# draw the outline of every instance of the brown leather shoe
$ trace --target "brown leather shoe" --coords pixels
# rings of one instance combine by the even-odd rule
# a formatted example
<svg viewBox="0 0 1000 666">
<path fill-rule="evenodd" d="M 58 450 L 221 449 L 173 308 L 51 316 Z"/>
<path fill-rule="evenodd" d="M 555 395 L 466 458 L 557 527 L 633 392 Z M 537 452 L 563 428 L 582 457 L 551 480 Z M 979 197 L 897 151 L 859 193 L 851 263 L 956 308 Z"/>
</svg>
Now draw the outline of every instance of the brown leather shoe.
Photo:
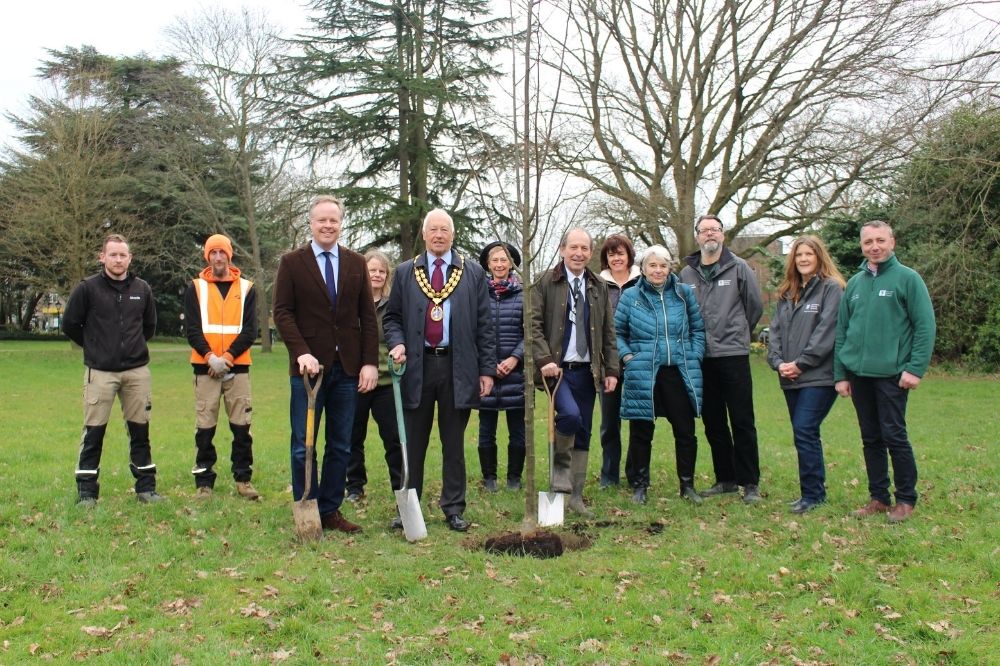
<svg viewBox="0 0 1000 666">
<path fill-rule="evenodd" d="M 876 499 L 871 499 L 868 504 L 852 513 L 853 516 L 857 518 L 865 518 L 876 514 L 887 513 L 890 511 L 890 506 Z"/>
<path fill-rule="evenodd" d="M 914 506 L 906 503 L 898 502 L 888 513 L 887 518 L 887 522 L 892 523 L 900 523 L 906 521 L 912 516 L 914 510 Z"/>
<path fill-rule="evenodd" d="M 338 510 L 331 513 L 321 516 L 321 523 L 324 530 L 334 530 L 346 533 L 357 533 L 362 531 L 362 527 L 350 522 Z"/>
</svg>

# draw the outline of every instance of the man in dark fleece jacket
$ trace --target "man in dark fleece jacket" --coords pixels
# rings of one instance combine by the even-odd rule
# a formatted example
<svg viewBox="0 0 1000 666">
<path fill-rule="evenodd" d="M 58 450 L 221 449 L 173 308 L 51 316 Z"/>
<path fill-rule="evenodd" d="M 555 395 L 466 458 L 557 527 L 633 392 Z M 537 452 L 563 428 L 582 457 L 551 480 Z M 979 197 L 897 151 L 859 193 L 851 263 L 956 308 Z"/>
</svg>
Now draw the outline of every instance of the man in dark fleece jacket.
<svg viewBox="0 0 1000 666">
<path fill-rule="evenodd" d="M 860 518 L 885 513 L 890 523 L 903 522 L 911 516 L 917 500 L 917 467 L 906 429 L 905 414 L 909 391 L 917 388 L 930 363 L 935 337 L 935 317 L 926 285 L 916 272 L 900 263 L 894 254 L 895 240 L 891 227 L 885 221 L 871 221 L 862 226 L 860 236 L 862 252 L 865 258 L 860 271 L 849 280 L 839 308 L 835 347 L 834 370 L 835 388 L 842 397 L 851 396 L 858 416 L 869 483 L 870 502 L 853 514 Z M 888 459 L 892 460 L 896 489 L 896 505 L 891 507 Z"/>
<path fill-rule="evenodd" d="M 163 500 L 155 491 L 156 466 L 152 463 L 149 436 L 149 420 L 151 408 L 151 383 L 147 342 L 155 334 L 156 314 L 152 292 L 148 284 L 128 271 L 132 257 L 126 238 L 113 233 L 105 239 L 99 259 L 103 266 L 100 272 L 81 281 L 70 294 L 63 320 L 63 332 L 84 349 L 84 426 L 76 474 L 79 505 L 93 507 L 99 496 L 99 468 L 105 433 L 115 397 L 119 397 L 130 440 L 130 469 L 135 479 L 135 491 L 139 502 L 149 503 Z"/>
</svg>

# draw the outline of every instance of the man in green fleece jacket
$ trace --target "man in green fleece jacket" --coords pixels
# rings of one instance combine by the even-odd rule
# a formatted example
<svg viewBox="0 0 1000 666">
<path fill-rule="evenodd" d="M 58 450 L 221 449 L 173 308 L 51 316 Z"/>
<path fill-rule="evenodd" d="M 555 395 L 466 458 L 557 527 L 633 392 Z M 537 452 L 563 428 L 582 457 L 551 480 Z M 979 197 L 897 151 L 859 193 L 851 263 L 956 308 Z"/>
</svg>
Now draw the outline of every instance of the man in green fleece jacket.
<svg viewBox="0 0 1000 666">
<path fill-rule="evenodd" d="M 870 502 L 853 514 L 860 518 L 885 513 L 890 523 L 903 522 L 911 516 L 917 500 L 917 467 L 906 429 L 905 414 L 909 391 L 917 388 L 930 363 L 935 337 L 935 317 L 926 285 L 915 271 L 900 263 L 894 254 L 895 240 L 891 227 L 885 221 L 871 221 L 862 226 L 860 237 L 862 252 L 865 258 L 860 271 L 849 280 L 839 308 L 835 347 L 834 370 L 835 388 L 841 397 L 851 396 L 858 416 L 869 483 Z M 896 506 L 891 506 L 888 458 L 892 460 L 896 491 Z"/>
</svg>

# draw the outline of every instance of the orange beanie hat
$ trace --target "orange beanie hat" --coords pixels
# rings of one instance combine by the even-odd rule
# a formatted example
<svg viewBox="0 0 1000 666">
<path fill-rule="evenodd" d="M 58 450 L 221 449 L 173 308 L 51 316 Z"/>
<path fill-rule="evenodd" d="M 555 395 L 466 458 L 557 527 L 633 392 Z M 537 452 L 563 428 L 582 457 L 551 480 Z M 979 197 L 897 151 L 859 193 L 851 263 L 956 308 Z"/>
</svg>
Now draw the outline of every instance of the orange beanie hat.
<svg viewBox="0 0 1000 666">
<path fill-rule="evenodd" d="M 227 236 L 220 234 L 214 234 L 207 239 L 204 246 L 204 257 L 207 262 L 212 250 L 219 249 L 223 251 L 231 261 L 233 254 L 233 250 L 231 241 Z"/>
</svg>

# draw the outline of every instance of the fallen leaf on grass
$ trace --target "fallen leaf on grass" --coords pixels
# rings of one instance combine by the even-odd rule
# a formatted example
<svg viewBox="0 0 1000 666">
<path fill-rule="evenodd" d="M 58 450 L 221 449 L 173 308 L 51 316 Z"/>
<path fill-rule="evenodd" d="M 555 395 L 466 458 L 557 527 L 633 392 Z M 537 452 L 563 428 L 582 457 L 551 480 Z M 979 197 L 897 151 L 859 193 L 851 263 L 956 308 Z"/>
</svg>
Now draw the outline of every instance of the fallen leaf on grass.
<svg viewBox="0 0 1000 666">
<path fill-rule="evenodd" d="M 889 629 L 885 627 L 878 623 L 874 625 L 875 633 L 886 640 L 891 641 L 901 644 L 905 643 L 900 639 L 892 635 Z"/>
<path fill-rule="evenodd" d="M 717 604 L 732 604 L 732 596 L 728 595 L 721 592 L 717 592 L 713 597 L 713 601 Z"/>
<path fill-rule="evenodd" d="M 662 625 L 662 618 L 658 615 L 653 614 L 652 619 L 653 623 L 657 625 L 658 626 Z"/>
<path fill-rule="evenodd" d="M 703 664 L 706 666 L 718 666 L 722 661 L 721 655 L 710 655 L 704 660 Z"/>
<path fill-rule="evenodd" d="M 944 634 L 953 639 L 959 637 L 962 633 L 962 631 L 952 626 L 950 622 L 946 619 L 934 622 L 925 622 L 924 624 L 936 632 Z"/>
<path fill-rule="evenodd" d="M 531 640 L 531 637 L 534 631 L 530 630 L 523 632 L 515 632 L 508 635 L 509 640 L 516 642 L 525 642 Z"/>
<path fill-rule="evenodd" d="M 295 653 L 295 649 L 288 650 L 281 648 L 271 653 L 268 657 L 272 663 L 284 661 L 292 657 Z"/>
<path fill-rule="evenodd" d="M 41 646 L 37 643 L 33 643 L 28 647 L 29 654 L 33 655 L 33 656 L 37 653 Z"/>
<path fill-rule="evenodd" d="M 604 645 L 598 639 L 587 639 L 578 645 L 578 651 L 583 652 L 599 652 L 604 650 Z"/>
<path fill-rule="evenodd" d="M 252 602 L 247 606 L 240 610 L 240 614 L 244 617 L 254 617 L 265 618 L 269 617 L 271 612 L 261 607 L 254 602 Z"/>
<path fill-rule="evenodd" d="M 276 597 L 279 593 L 278 589 L 270 585 L 266 585 L 263 590 L 263 596 L 268 597 Z"/>
<path fill-rule="evenodd" d="M 186 615 L 190 614 L 192 608 L 199 608 L 203 603 L 197 599 L 187 599 L 179 598 L 171 602 L 163 602 L 160 607 L 163 611 L 171 615 Z"/>
<path fill-rule="evenodd" d="M 883 618 L 887 620 L 894 620 L 902 618 L 902 615 L 894 610 L 891 606 L 885 605 L 878 605 L 876 607 L 878 611 L 882 613 Z"/>
</svg>

